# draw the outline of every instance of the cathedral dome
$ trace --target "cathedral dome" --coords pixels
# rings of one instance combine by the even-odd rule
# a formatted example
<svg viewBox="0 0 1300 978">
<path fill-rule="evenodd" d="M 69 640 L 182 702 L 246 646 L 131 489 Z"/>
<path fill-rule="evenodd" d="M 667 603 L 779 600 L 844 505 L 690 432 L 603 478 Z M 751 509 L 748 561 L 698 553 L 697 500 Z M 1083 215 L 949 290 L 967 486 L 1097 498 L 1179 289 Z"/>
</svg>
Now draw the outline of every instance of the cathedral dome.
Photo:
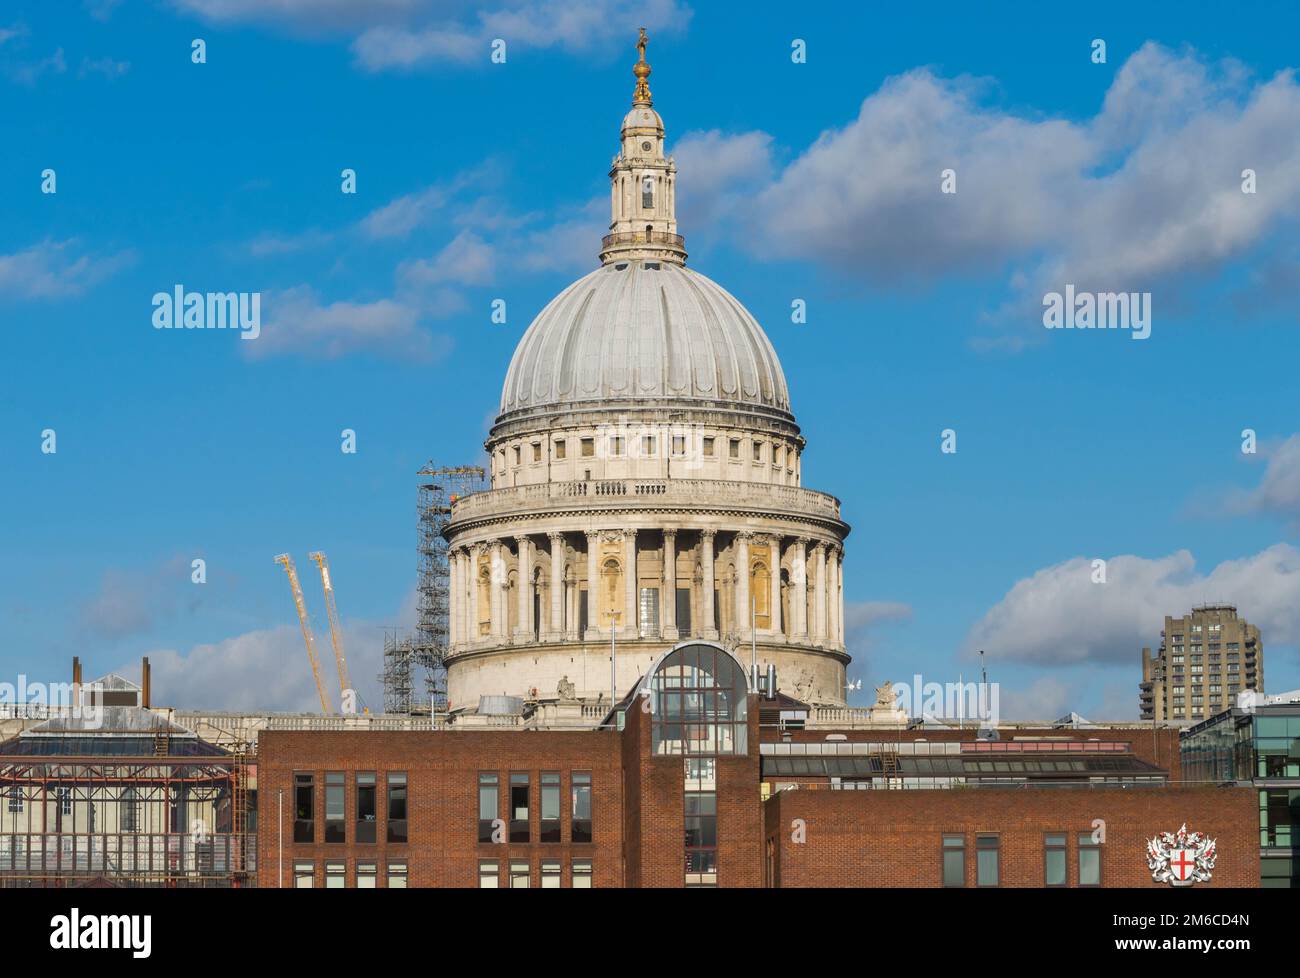
<svg viewBox="0 0 1300 978">
<path fill-rule="evenodd" d="M 791 418 L 788 389 L 777 355 L 762 328 L 738 300 L 708 278 L 673 261 L 628 260 L 612 261 L 571 284 L 541 311 L 519 342 L 508 371 L 502 393 L 500 422 L 516 412 L 553 413 L 557 408 L 579 410 L 635 402 L 719 407 Z"/>
</svg>

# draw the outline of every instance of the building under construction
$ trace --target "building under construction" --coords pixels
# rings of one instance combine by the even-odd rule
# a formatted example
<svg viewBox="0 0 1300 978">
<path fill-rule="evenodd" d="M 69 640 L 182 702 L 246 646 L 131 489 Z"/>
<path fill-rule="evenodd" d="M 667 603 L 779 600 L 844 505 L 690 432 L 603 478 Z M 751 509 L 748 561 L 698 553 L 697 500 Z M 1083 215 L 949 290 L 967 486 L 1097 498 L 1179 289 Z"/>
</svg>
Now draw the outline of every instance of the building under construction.
<svg viewBox="0 0 1300 978">
<path fill-rule="evenodd" d="M 446 705 L 446 674 L 445 659 L 449 645 L 450 586 L 447 545 L 444 530 L 450 520 L 452 505 L 457 499 L 484 489 L 487 472 L 480 466 L 437 467 L 431 461 L 416 474 L 420 478 L 417 501 L 418 615 L 415 633 L 404 635 L 389 629 L 384 638 L 382 681 L 385 713 L 407 714 L 444 712 Z M 426 689 L 417 692 L 417 670 Z"/>
<path fill-rule="evenodd" d="M 83 687 L 78 663 L 74 661 L 73 702 L 65 706 L 40 708 L 45 717 L 0 744 L 0 887 L 154 886 L 163 887 L 233 887 L 256 884 L 256 769 L 246 743 L 221 748 L 149 709 L 149 666 L 146 658 L 141 686 L 113 674 Z"/>
</svg>

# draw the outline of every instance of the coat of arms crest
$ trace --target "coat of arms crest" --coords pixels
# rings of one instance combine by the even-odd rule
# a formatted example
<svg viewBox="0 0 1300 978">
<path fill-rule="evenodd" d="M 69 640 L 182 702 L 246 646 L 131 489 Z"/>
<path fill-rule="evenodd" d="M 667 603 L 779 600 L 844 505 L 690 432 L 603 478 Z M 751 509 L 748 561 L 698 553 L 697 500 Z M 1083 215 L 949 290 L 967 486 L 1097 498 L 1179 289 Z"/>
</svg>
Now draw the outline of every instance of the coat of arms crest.
<svg viewBox="0 0 1300 978">
<path fill-rule="evenodd" d="M 1217 857 L 1216 841 L 1200 832 L 1188 832 L 1185 822 L 1176 833 L 1162 832 L 1147 841 L 1148 865 L 1155 881 L 1178 886 L 1190 886 L 1197 882 L 1209 882 Z"/>
</svg>

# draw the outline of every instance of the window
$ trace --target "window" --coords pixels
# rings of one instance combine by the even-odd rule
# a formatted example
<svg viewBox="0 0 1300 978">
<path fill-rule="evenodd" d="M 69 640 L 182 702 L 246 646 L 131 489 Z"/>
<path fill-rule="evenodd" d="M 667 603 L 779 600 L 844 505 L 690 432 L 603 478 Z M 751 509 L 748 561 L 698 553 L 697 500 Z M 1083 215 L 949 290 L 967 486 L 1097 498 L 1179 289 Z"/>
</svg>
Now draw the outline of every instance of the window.
<svg viewBox="0 0 1300 978">
<path fill-rule="evenodd" d="M 511 773 L 510 778 L 510 794 L 509 798 L 510 814 L 509 839 L 510 843 L 529 843 L 529 776 L 525 773 Z"/>
<path fill-rule="evenodd" d="M 589 437 L 580 439 L 580 449 L 582 457 L 590 457 L 594 456 L 594 439 Z"/>
<path fill-rule="evenodd" d="M 295 790 L 294 801 L 295 808 L 294 843 L 314 843 L 314 775 L 310 773 L 294 773 Z"/>
<path fill-rule="evenodd" d="M 372 889 L 377 888 L 377 864 L 372 862 L 362 862 L 357 864 L 356 871 L 356 888 Z"/>
<path fill-rule="evenodd" d="M 499 888 L 499 863 L 495 860 L 479 860 L 479 888 L 490 889 Z"/>
<path fill-rule="evenodd" d="M 762 461 L 763 442 L 759 441 L 754 441 L 752 445 L 753 461 L 758 462 Z"/>
<path fill-rule="evenodd" d="M 1063 834 L 1048 834 L 1045 838 L 1045 886 L 1067 886 L 1067 836 Z"/>
<path fill-rule="evenodd" d="M 541 774 L 541 814 L 540 843 L 559 843 L 561 839 L 560 817 L 561 813 L 561 782 L 559 773 L 545 772 Z"/>
<path fill-rule="evenodd" d="M 654 457 L 656 453 L 656 438 L 652 435 L 644 435 L 642 441 L 642 453 L 644 457 Z"/>
<path fill-rule="evenodd" d="M 541 865 L 541 888 L 561 888 L 561 863 L 557 860 L 544 860 Z"/>
<path fill-rule="evenodd" d="M 344 862 L 334 861 L 332 862 L 327 862 L 325 866 L 325 884 L 326 888 L 345 888 L 346 878 L 346 865 Z"/>
<path fill-rule="evenodd" d="M 645 636 L 657 636 L 659 632 L 659 589 L 655 587 L 641 587 L 639 591 L 639 634 Z"/>
<path fill-rule="evenodd" d="M 325 831 L 324 842 L 329 843 L 345 843 L 345 821 L 344 774 L 340 772 L 327 772 L 325 776 Z M 327 887 L 329 886 L 327 866 Z"/>
<path fill-rule="evenodd" d="M 609 441 L 609 449 L 610 455 L 615 457 L 622 456 L 624 452 L 624 438 L 621 436 L 610 436 Z"/>
<path fill-rule="evenodd" d="M 575 843 L 588 843 L 592 841 L 592 785 L 590 772 L 572 772 L 571 777 L 571 841 Z"/>
<path fill-rule="evenodd" d="M 388 862 L 388 869 L 387 884 L 389 888 L 408 888 L 408 870 L 406 861 Z"/>
<path fill-rule="evenodd" d="M 1101 886 L 1100 846 L 1091 833 L 1083 833 L 1078 836 L 1078 882 L 1080 886 Z"/>
<path fill-rule="evenodd" d="M 56 791 L 61 815 L 72 815 L 72 798 L 71 789 L 67 788 L 60 788 Z"/>
<path fill-rule="evenodd" d="M 509 874 L 510 872 L 509 885 L 510 888 L 530 888 L 530 873 L 528 861 L 514 861 L 512 860 L 509 865 Z"/>
<path fill-rule="evenodd" d="M 652 209 L 654 205 L 653 201 L 654 191 L 654 180 L 652 176 L 647 175 L 643 178 L 642 185 L 642 205 L 643 209 Z"/>
<path fill-rule="evenodd" d="M 407 810 L 408 804 L 407 780 L 405 772 L 390 772 L 387 777 L 388 800 L 387 823 L 387 840 L 391 843 L 406 843 L 408 838 Z"/>
<path fill-rule="evenodd" d="M 711 645 L 693 644 L 678 647 L 663 658 L 650 678 L 649 686 L 653 700 L 651 705 L 652 749 L 655 755 L 742 755 L 747 753 L 747 683 L 742 666 L 732 655 Z"/>
<path fill-rule="evenodd" d="M 715 438 L 712 436 L 706 436 L 702 438 L 703 455 L 706 457 L 713 457 L 715 453 Z"/>
<path fill-rule="evenodd" d="M 121 797 L 121 810 L 120 827 L 122 832 L 133 833 L 139 831 L 139 811 L 138 792 L 133 788 L 129 787 L 123 790 Z M 19 794 L 18 801 L 19 807 L 18 811 L 21 811 L 22 800 Z M 19 788 L 12 788 L 12 792 L 18 792 Z M 13 811 L 12 804 L 13 798 L 11 797 L 11 811 Z"/>
<path fill-rule="evenodd" d="M 732 438 L 729 443 L 729 457 L 738 459 L 740 456 L 740 440 Z"/>
<path fill-rule="evenodd" d="M 521 461 L 521 450 L 520 446 L 514 446 L 513 450 L 514 454 L 514 464 L 519 465 Z"/>
<path fill-rule="evenodd" d="M 716 791 L 695 792 L 687 791 L 685 797 L 686 886 L 715 886 L 717 881 L 717 804 Z"/>
<path fill-rule="evenodd" d="M 554 443 L 554 458 L 558 460 L 562 460 L 566 458 L 567 450 L 566 442 L 562 439 L 557 439 Z"/>
<path fill-rule="evenodd" d="M 998 886 L 1000 882 L 999 837 L 995 835 L 977 835 L 976 847 L 977 851 L 977 886 Z"/>
<path fill-rule="evenodd" d="M 374 843 L 376 839 L 377 803 L 376 774 L 372 772 L 358 772 L 356 776 L 356 818 L 355 839 L 356 843 Z"/>
<path fill-rule="evenodd" d="M 540 462 L 542 458 L 542 452 L 540 442 L 532 442 L 532 461 L 535 463 Z"/>
<path fill-rule="evenodd" d="M 309 861 L 295 861 L 293 870 L 294 876 L 294 888 L 314 888 L 314 864 Z"/>
<path fill-rule="evenodd" d="M 681 435 L 674 435 L 672 438 L 672 454 L 678 456 L 685 455 L 685 436 Z"/>
<path fill-rule="evenodd" d="M 965 887 L 965 837 L 961 835 L 944 835 L 942 841 L 942 882 L 944 887 Z"/>
<path fill-rule="evenodd" d="M 572 888 L 592 888 L 592 864 L 590 859 L 574 859 L 572 865 Z"/>
</svg>

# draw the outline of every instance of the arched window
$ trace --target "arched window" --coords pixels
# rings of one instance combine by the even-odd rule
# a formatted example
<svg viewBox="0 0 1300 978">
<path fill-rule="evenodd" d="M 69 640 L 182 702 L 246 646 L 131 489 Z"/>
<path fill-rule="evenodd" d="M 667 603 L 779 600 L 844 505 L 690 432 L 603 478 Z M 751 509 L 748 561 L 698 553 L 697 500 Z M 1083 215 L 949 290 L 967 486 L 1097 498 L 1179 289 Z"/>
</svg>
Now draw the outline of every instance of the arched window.
<svg viewBox="0 0 1300 978">
<path fill-rule="evenodd" d="M 770 628 L 770 594 L 771 588 L 769 574 L 766 564 L 761 561 L 755 561 L 752 565 L 750 580 L 750 592 L 754 607 L 754 617 L 756 626 L 760 628 Z"/>
<path fill-rule="evenodd" d="M 648 174 L 642 178 L 642 205 L 643 209 L 652 209 L 654 206 L 654 178 Z"/>
<path fill-rule="evenodd" d="M 725 649 L 711 643 L 694 642 L 678 646 L 663 656 L 648 679 L 652 719 L 652 751 L 658 755 L 734 755 L 747 753 L 747 683 L 742 665 Z"/>
<path fill-rule="evenodd" d="M 489 566 L 482 566 L 478 576 L 478 632 L 479 636 L 491 634 L 491 572 Z"/>
<path fill-rule="evenodd" d="M 127 786 L 122 792 L 120 799 L 120 832 L 133 833 L 139 831 L 139 808 L 138 795 L 135 789 Z"/>
</svg>

